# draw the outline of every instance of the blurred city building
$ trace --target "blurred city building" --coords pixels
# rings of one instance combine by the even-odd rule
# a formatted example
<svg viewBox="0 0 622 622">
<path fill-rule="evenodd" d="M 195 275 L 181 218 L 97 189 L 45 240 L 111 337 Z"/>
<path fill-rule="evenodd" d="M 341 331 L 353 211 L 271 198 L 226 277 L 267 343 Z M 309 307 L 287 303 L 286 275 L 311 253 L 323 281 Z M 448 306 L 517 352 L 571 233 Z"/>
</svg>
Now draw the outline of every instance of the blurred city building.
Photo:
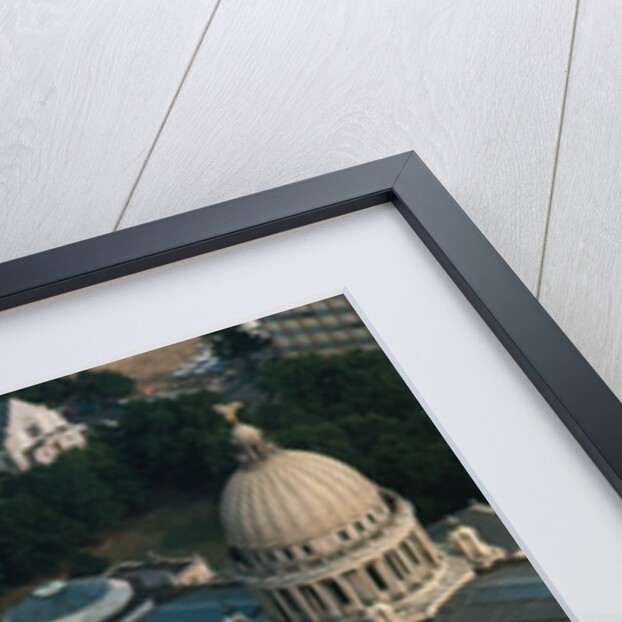
<svg viewBox="0 0 622 622">
<path fill-rule="evenodd" d="M 82 426 L 70 424 L 60 413 L 45 406 L 28 403 L 14 398 L 9 398 L 0 402 L 0 471 L 25 471 L 36 465 L 48 465 L 55 461 L 61 453 L 76 448 L 84 447 L 86 443 Z"/>
<path fill-rule="evenodd" d="M 3 622 L 133 622 L 140 619 L 152 609 L 154 604 L 150 598 L 136 590 L 129 582 L 117 579 L 88 578 L 66 581 L 55 581 L 41 586 L 14 608 L 3 618 Z"/>
<path fill-rule="evenodd" d="M 158 591 L 167 592 L 177 588 L 204 585 L 210 582 L 216 576 L 202 556 L 196 554 L 186 558 L 173 558 L 163 556 L 150 552 L 145 560 L 135 561 L 124 561 L 113 565 L 105 573 L 106 577 L 130 580 L 139 585 L 145 590 L 153 592 Z"/>
<path fill-rule="evenodd" d="M 113 566 L 104 576 L 52 582 L 39 587 L 1 618 L 2 622 L 139 622 L 245 622 L 269 622 L 257 600 L 245 585 L 238 581 L 224 580 L 215 575 L 200 556 L 183 559 L 152 556 L 143 562 L 128 562 Z"/>
<path fill-rule="evenodd" d="M 354 347 L 363 348 L 378 347 L 375 341 L 345 297 L 342 295 L 305 305 L 261 319 L 246 325 L 247 330 L 258 331 L 270 338 L 276 350 L 284 356 L 294 356 L 313 352 L 324 355 L 331 355 Z"/>
<path fill-rule="evenodd" d="M 103 577 L 45 584 L 7 613 L 2 622 L 255 622 L 533 622 L 569 622 L 565 614 L 491 508 L 477 501 L 426 528 L 418 521 L 414 506 L 394 491 L 380 487 L 347 464 L 314 452 L 282 449 L 264 439 L 260 429 L 238 422 L 236 414 L 242 402 L 215 407 L 233 425 L 232 438 L 240 465 L 228 481 L 221 497 L 220 512 L 228 549 L 229 579 L 216 575 L 199 555 L 181 559 L 150 555 L 146 561 L 128 561 L 112 566 Z"/>
<path fill-rule="evenodd" d="M 141 622 L 272 622 L 263 612 L 260 605 L 250 590 L 242 583 L 238 581 L 221 581 L 215 580 L 206 586 L 195 589 L 188 589 L 176 596 L 161 603 L 144 618 Z"/>
<path fill-rule="evenodd" d="M 265 440 L 260 430 L 236 421 L 238 403 L 218 410 L 234 423 L 232 437 L 241 463 L 226 485 L 221 502 L 221 517 L 228 545 L 232 573 L 252 591 L 271 620 L 282 622 L 346 621 L 351 622 L 465 622 L 473 620 L 492 622 L 567 622 L 567 618 L 489 506 L 477 503 L 431 528 L 430 533 L 418 522 L 413 505 L 391 490 L 381 488 L 344 463 L 316 453 L 281 449 Z"/>
</svg>

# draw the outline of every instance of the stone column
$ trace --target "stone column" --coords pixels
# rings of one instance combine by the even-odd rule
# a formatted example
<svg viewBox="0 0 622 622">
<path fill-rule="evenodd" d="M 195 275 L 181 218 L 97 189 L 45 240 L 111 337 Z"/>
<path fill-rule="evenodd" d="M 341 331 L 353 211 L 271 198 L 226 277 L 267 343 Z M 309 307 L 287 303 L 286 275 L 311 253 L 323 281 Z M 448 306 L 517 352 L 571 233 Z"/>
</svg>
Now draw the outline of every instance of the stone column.
<svg viewBox="0 0 622 622">
<path fill-rule="evenodd" d="M 420 538 L 418 532 L 412 531 L 409 537 L 408 541 L 412 549 L 414 549 L 418 557 L 421 561 L 421 576 L 424 578 L 432 574 L 434 567 L 435 559 L 426 548 Z"/>
<path fill-rule="evenodd" d="M 287 615 L 289 620 L 300 620 L 300 617 L 298 613 L 292 609 L 290 605 L 282 596 L 277 590 L 270 591 L 274 598 L 280 605 L 282 609 Z"/>
<path fill-rule="evenodd" d="M 417 538 L 425 552 L 429 555 L 432 560 L 434 565 L 438 565 L 440 562 L 440 556 L 437 547 L 433 544 L 428 535 L 425 531 L 419 524 L 420 523 L 415 522 L 415 526 L 414 528 L 417 535 Z"/>
<path fill-rule="evenodd" d="M 330 619 L 338 620 L 343 618 L 343 612 L 339 606 L 335 601 L 333 595 L 319 582 L 313 585 L 322 600 L 326 603 L 329 613 Z"/>
<path fill-rule="evenodd" d="M 344 574 L 344 579 L 351 584 L 353 590 L 357 592 L 359 599 L 364 605 L 381 600 L 383 594 L 379 589 L 372 581 L 367 572 L 364 568 L 359 567 Z"/>
<path fill-rule="evenodd" d="M 390 588 L 391 593 L 394 598 L 406 595 L 409 591 L 409 577 L 399 564 L 399 560 L 396 560 L 395 555 L 395 549 L 390 549 L 384 553 L 382 560 L 383 565 L 386 570 L 384 574 L 389 574 L 392 581 Z M 398 575 L 398 574 L 402 576 L 401 580 Z"/>
<path fill-rule="evenodd" d="M 408 559 L 404 552 L 402 551 L 400 546 L 398 545 L 393 551 L 395 555 L 399 560 L 401 569 L 402 569 L 404 575 L 408 578 L 412 577 L 414 569 L 412 562 Z"/>
<path fill-rule="evenodd" d="M 387 565 L 384 555 L 373 561 L 373 564 L 376 570 L 380 575 L 388 587 L 388 590 L 392 599 L 398 598 L 404 595 L 407 591 L 407 590 L 403 582 L 396 578 L 389 566 Z"/>
<path fill-rule="evenodd" d="M 275 596 L 283 606 L 285 610 L 292 620 L 303 622 L 316 622 L 318 618 L 317 614 L 307 605 L 304 599 L 295 587 L 290 586 L 274 592 Z"/>
<path fill-rule="evenodd" d="M 419 553 L 415 548 L 408 540 L 404 540 L 399 546 L 399 553 L 401 557 L 408 566 L 410 570 L 409 581 L 410 585 L 415 585 L 421 583 L 425 576 L 425 569 L 427 568 Z M 404 548 L 406 548 L 409 554 L 404 553 Z"/>
<path fill-rule="evenodd" d="M 335 576 L 334 579 L 341 589 L 350 600 L 350 604 L 343 607 L 345 611 L 350 614 L 354 614 L 363 610 L 363 603 L 359 596 L 346 579 L 342 576 Z"/>
<path fill-rule="evenodd" d="M 306 600 L 299 591 L 296 587 L 291 587 L 287 590 L 298 605 L 302 613 L 301 618 L 306 621 L 315 622 L 320 620 L 320 616 L 314 610 L 306 601 Z"/>
</svg>

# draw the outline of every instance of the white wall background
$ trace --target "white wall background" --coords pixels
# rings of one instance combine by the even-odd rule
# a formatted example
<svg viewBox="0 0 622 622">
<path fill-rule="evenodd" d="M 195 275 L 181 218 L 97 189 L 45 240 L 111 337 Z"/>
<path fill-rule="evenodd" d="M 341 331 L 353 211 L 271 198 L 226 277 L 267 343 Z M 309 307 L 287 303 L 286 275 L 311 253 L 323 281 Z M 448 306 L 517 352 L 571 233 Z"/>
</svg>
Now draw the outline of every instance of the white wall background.
<svg viewBox="0 0 622 622">
<path fill-rule="evenodd" d="M 0 4 L 0 261 L 5 260 L 179 212 L 414 148 L 620 397 L 622 393 L 622 126 L 619 116 L 622 102 L 622 3 L 610 0 L 258 0 L 127 0 L 123 2 L 8 0 Z"/>
</svg>

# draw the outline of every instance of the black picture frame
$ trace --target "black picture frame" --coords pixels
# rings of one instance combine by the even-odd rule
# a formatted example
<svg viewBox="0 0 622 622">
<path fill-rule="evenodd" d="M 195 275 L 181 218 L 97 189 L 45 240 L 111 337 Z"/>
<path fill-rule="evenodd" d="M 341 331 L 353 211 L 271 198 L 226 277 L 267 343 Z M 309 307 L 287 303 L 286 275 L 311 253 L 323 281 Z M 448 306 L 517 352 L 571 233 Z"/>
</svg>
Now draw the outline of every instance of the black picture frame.
<svg viewBox="0 0 622 622">
<path fill-rule="evenodd" d="M 390 157 L 60 247 L 0 264 L 0 311 L 8 309 L 134 273 L 391 201 L 520 367 L 621 497 L 622 487 L 622 404 L 422 161 L 413 151 Z"/>
</svg>

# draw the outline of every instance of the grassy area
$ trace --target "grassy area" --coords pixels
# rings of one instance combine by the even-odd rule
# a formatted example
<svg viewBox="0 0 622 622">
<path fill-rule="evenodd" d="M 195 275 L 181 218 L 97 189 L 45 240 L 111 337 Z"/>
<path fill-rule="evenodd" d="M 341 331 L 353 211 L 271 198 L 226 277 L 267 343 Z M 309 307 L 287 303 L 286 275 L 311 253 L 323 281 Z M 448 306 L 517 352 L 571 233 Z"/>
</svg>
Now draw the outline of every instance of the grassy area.
<svg viewBox="0 0 622 622">
<path fill-rule="evenodd" d="M 203 556 L 214 569 L 222 570 L 224 566 L 225 545 L 218 518 L 218 507 L 214 500 L 203 497 L 184 497 L 177 495 L 168 495 L 160 500 L 156 509 L 143 515 L 126 520 L 119 529 L 102 534 L 102 543 L 90 552 L 113 562 L 143 558 L 148 551 L 171 556 L 185 556 L 196 552 Z"/>
<path fill-rule="evenodd" d="M 195 338 L 110 363 L 97 368 L 93 371 L 107 370 L 119 372 L 133 379 L 139 387 L 168 380 L 173 372 L 191 361 L 196 354 L 202 342 L 202 338 Z"/>
<path fill-rule="evenodd" d="M 147 552 L 151 551 L 168 556 L 185 556 L 197 553 L 204 557 L 214 570 L 224 570 L 225 544 L 218 518 L 218 502 L 205 496 L 185 496 L 177 494 L 166 493 L 158 496 L 154 503 L 157 507 L 148 513 L 126 520 L 117 530 L 103 533 L 101 544 L 90 553 L 108 559 L 111 563 L 127 560 L 144 558 Z M 9 590 L 0 595 L 0 612 L 8 609 L 23 599 L 38 585 L 46 581 L 42 580 L 35 583 Z M 50 580 L 63 577 L 49 577 Z"/>
</svg>

